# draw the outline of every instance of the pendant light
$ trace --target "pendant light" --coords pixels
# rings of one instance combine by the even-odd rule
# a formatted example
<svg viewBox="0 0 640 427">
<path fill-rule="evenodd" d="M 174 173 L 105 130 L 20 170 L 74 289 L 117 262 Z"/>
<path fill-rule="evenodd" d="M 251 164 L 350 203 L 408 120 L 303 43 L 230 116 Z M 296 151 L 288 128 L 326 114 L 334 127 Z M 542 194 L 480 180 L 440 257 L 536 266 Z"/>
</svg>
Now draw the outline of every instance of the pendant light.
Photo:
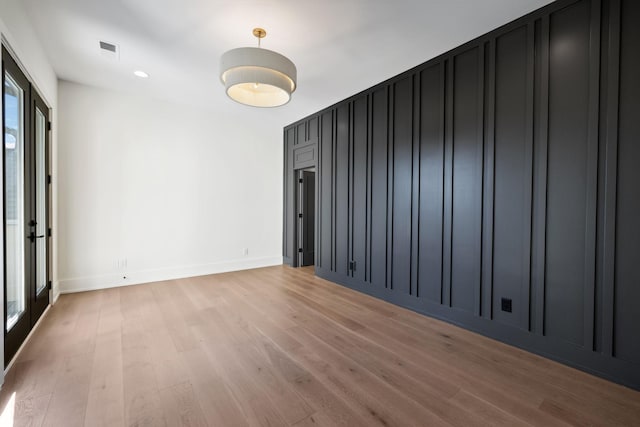
<svg viewBox="0 0 640 427">
<path fill-rule="evenodd" d="M 266 36 L 266 31 L 261 28 L 255 28 L 252 33 L 258 40 L 258 47 L 247 47 L 232 49 L 222 55 L 220 65 L 220 78 L 225 87 L 227 95 L 233 100 L 246 105 L 258 107 L 276 107 L 286 104 L 291 98 L 291 94 L 296 90 L 297 73 L 296 68 L 292 61 L 280 54 L 260 47 L 260 40 Z"/>
</svg>

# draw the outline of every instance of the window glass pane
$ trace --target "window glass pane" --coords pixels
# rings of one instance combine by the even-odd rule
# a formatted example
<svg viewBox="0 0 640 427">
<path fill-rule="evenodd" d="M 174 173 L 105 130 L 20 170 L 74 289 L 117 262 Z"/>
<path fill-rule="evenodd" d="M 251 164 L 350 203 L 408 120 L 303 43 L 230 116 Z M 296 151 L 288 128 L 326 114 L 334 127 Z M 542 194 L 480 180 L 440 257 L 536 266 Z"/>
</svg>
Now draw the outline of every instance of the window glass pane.
<svg viewBox="0 0 640 427">
<path fill-rule="evenodd" d="M 36 294 L 40 294 L 47 286 L 46 265 L 47 256 L 46 233 L 46 159 L 45 155 L 46 151 L 46 116 L 36 107 L 35 147 L 36 165 L 36 234 L 38 237 L 36 240 Z"/>
<path fill-rule="evenodd" d="M 5 158 L 5 200 L 6 254 L 7 331 L 11 329 L 25 309 L 25 282 L 24 269 L 25 257 L 24 248 L 26 237 L 24 219 L 24 115 L 24 92 L 7 72 L 5 80 L 4 93 L 5 110 L 4 108 L 5 140 L 4 154 Z"/>
</svg>

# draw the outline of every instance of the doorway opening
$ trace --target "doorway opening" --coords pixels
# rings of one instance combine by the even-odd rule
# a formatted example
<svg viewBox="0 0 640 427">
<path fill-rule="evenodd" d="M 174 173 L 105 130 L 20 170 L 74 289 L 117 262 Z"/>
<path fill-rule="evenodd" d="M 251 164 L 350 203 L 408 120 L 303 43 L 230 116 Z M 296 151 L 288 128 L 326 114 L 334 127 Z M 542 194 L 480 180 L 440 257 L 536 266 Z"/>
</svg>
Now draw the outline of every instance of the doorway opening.
<svg viewBox="0 0 640 427">
<path fill-rule="evenodd" d="M 296 171 L 297 186 L 296 221 L 297 225 L 296 229 L 297 233 L 297 266 L 302 267 L 315 265 L 315 198 L 316 193 L 315 178 L 315 168 L 308 168 Z"/>
</svg>

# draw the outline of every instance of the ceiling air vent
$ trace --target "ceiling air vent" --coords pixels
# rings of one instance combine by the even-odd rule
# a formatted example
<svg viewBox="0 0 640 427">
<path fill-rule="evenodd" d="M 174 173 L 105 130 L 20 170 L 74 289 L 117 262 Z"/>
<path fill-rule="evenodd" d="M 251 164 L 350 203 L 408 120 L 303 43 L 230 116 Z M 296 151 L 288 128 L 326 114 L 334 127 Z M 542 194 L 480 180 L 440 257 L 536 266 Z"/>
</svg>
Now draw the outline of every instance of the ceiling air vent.
<svg viewBox="0 0 640 427">
<path fill-rule="evenodd" d="M 103 57 L 104 56 L 113 59 L 119 59 L 119 48 L 116 44 L 104 41 L 99 41 L 100 51 Z"/>
<path fill-rule="evenodd" d="M 108 42 L 100 41 L 99 43 L 101 49 L 115 53 L 117 52 L 117 46 Z"/>
</svg>

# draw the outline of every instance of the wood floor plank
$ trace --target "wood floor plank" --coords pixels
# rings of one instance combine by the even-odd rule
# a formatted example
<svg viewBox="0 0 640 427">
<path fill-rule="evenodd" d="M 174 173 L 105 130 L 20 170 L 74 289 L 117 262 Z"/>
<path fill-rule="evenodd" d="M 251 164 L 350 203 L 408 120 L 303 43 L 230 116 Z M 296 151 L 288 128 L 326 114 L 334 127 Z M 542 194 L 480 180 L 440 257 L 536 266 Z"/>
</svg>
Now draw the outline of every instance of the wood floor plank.
<svg viewBox="0 0 640 427">
<path fill-rule="evenodd" d="M 15 380 L 16 374 L 15 364 L 4 374 L 4 382 L 0 390 L 0 413 L 3 417 L 3 422 L 5 422 L 4 418 L 11 410 L 10 406 L 12 405 L 15 406 L 15 400 L 17 393 L 17 389 Z"/>
<path fill-rule="evenodd" d="M 124 425 L 125 417 L 124 418 L 123 369 L 122 336 L 118 329 L 98 335 L 93 363 L 85 420 L 85 426 L 111 426 Z"/>
<path fill-rule="evenodd" d="M 231 294 L 223 299 L 232 303 L 233 309 L 241 313 L 244 317 L 248 319 L 259 329 L 276 341 L 282 347 L 289 350 L 299 347 L 301 344 L 286 331 L 286 328 L 296 326 L 296 323 L 291 323 L 287 317 L 280 316 L 263 309 L 265 304 L 257 304 L 247 299 L 243 299 L 236 295 Z M 220 305 L 224 307 L 225 303 Z"/>
<path fill-rule="evenodd" d="M 287 425 L 282 415 L 269 400 L 269 390 L 265 390 L 262 383 L 255 376 L 252 368 L 246 369 L 245 354 L 235 352 L 234 347 L 240 339 L 244 341 L 242 331 L 237 331 L 235 336 L 231 335 L 217 324 L 212 321 L 210 314 L 214 308 L 206 309 L 207 314 L 202 321 L 191 327 L 199 340 L 206 356 L 206 362 L 202 361 L 200 365 L 206 363 L 213 371 L 217 380 L 225 384 L 231 395 L 231 399 L 235 402 L 247 424 L 253 426 Z"/>
<path fill-rule="evenodd" d="M 161 390 L 160 392 L 163 410 L 167 425 L 179 427 L 203 427 L 208 425 L 193 388 L 191 382 L 185 382 Z"/>
<path fill-rule="evenodd" d="M 337 424 L 328 416 L 322 412 L 317 412 L 294 424 L 294 427 L 313 427 L 322 426 L 343 425 L 341 424 Z"/>
<path fill-rule="evenodd" d="M 41 426 L 48 408 L 51 395 L 42 396 L 26 399 L 16 402 L 15 411 L 15 417 L 18 422 L 13 423 L 13 427 L 24 426 Z"/>
<path fill-rule="evenodd" d="M 44 395 L 39 397 L 24 399 L 16 402 L 15 409 L 15 418 L 18 422 L 14 422 L 13 427 L 24 426 L 42 426 L 46 412 L 50 401 L 51 395 Z"/>
<path fill-rule="evenodd" d="M 562 406 L 551 400 L 545 400 L 540 406 L 541 410 L 550 414 L 555 417 L 564 421 L 568 424 L 577 427 L 596 427 L 625 426 L 625 424 L 616 424 L 612 422 L 594 418 L 585 415 L 580 412 L 572 410 Z M 626 424 L 630 426 L 637 425 L 637 423 Z"/>
<path fill-rule="evenodd" d="M 6 374 L 0 397 L 0 410 L 13 416 L 12 425 L 80 426 L 161 425 L 218 426 L 439 426 L 529 425 L 538 426 L 640 426 L 640 393 L 459 328 L 314 277 L 312 268 L 273 267 L 65 295 L 48 311 Z"/>
<path fill-rule="evenodd" d="M 167 281 L 150 285 L 153 292 L 153 296 L 160 312 L 164 320 L 165 327 L 168 331 L 176 351 L 179 352 L 193 349 L 197 347 L 196 339 L 192 335 L 185 318 L 185 313 L 192 313 L 194 309 L 189 300 L 182 292 L 176 281 Z"/>
<path fill-rule="evenodd" d="M 305 419 L 303 423 L 320 423 L 320 425 L 355 426 L 360 425 L 364 426 L 368 424 L 365 419 L 361 418 L 342 401 L 339 397 L 332 393 L 312 374 L 294 361 L 283 348 L 279 347 L 267 336 L 263 336 L 262 348 L 275 371 L 284 379 L 293 385 L 298 393 L 305 398 L 316 411 Z"/>
<path fill-rule="evenodd" d="M 122 341 L 123 385 L 125 423 L 129 425 L 153 425 L 161 426 L 166 425 L 152 357 L 148 343 L 148 336 L 163 325 L 160 314 L 152 307 L 153 301 L 151 292 L 139 286 L 127 288 L 126 293 L 123 289 L 121 301 L 123 309 Z"/>
<path fill-rule="evenodd" d="M 463 408 L 469 413 L 473 415 L 475 422 L 481 425 L 508 426 L 519 426 L 523 427 L 530 426 L 530 424 L 477 397 L 463 390 L 450 399 L 457 404 L 459 408 Z"/>
<path fill-rule="evenodd" d="M 299 329 L 296 335 L 304 340 L 304 347 L 292 351 L 296 361 L 319 377 L 325 384 L 358 409 L 364 414 L 368 414 L 369 422 L 378 425 L 450 425 L 428 409 L 403 395 L 396 390 L 361 366 L 303 330 Z"/>
<path fill-rule="evenodd" d="M 278 377 L 256 347 L 256 341 L 252 327 L 246 318 L 222 306 L 209 310 L 211 322 L 210 327 L 217 327 L 228 333 L 224 340 L 228 345 L 222 346 L 217 343 L 208 341 L 204 344 L 219 357 L 226 358 L 226 360 L 234 359 L 232 363 L 239 370 L 250 375 L 254 384 L 268 397 L 268 404 L 274 407 L 286 423 L 291 425 L 310 415 L 313 411 L 310 406 L 303 397 L 299 395 L 292 386 Z M 230 334 L 231 330 L 236 332 Z"/>
<path fill-rule="evenodd" d="M 85 414 L 87 405 L 92 371 L 93 354 L 82 354 L 77 356 L 71 356 L 65 360 L 64 367 L 60 374 L 48 406 L 44 420 L 43 425 L 52 427 L 64 425 L 70 427 L 84 425 Z"/>
<path fill-rule="evenodd" d="M 12 369 L 16 373 L 11 387 L 15 392 L 17 401 L 25 399 L 34 399 L 46 395 L 51 395 L 55 389 L 58 378 L 63 370 L 66 359 L 62 357 L 47 359 L 46 363 L 36 360 L 29 360 L 25 362 L 17 362 Z"/>
<path fill-rule="evenodd" d="M 239 427 L 244 427 L 249 425 L 247 420 L 240 406 L 222 377 L 218 374 L 216 365 L 211 362 L 207 354 L 201 349 L 195 349 L 181 354 L 190 370 L 190 381 L 192 385 L 203 412 L 204 417 L 209 425 L 236 425 Z"/>
<path fill-rule="evenodd" d="M 243 413 L 250 425 L 257 426 L 287 425 L 282 413 L 275 407 L 270 399 L 270 395 L 253 376 L 246 372 L 243 366 L 237 362 L 236 356 L 228 349 L 221 346 L 215 349 L 208 345 L 210 353 L 210 358 L 217 360 L 224 364 L 225 370 L 222 375 L 240 406 Z"/>
<path fill-rule="evenodd" d="M 415 381 L 420 383 L 433 385 L 440 395 L 452 395 L 458 392 L 458 388 L 451 388 L 451 377 L 458 384 L 466 385 L 469 391 L 483 390 L 482 394 L 488 402 L 506 407 L 521 420 L 535 423 L 539 425 L 556 426 L 567 425 L 560 420 L 538 410 L 541 399 L 530 401 L 518 397 L 517 389 L 506 390 L 499 384 L 494 387 L 490 379 L 480 374 L 480 379 L 476 380 L 478 373 L 455 369 L 448 363 L 444 365 L 437 359 L 431 357 L 423 352 L 415 357 L 399 357 L 388 349 L 396 346 L 388 346 L 388 338 L 371 341 L 362 338 L 359 332 L 353 332 L 346 338 L 336 335 L 336 324 L 331 324 L 330 319 L 316 316 L 311 317 L 303 312 L 298 312 L 297 317 L 298 321 L 317 336 L 338 347 L 344 354 L 355 355 L 360 358 L 362 364 L 399 389 L 405 389 Z M 384 326 L 391 319 L 382 317 L 381 323 L 372 324 L 372 317 L 364 318 L 353 313 L 362 323 L 376 330 L 381 329 L 391 335 L 395 333 Z M 430 406 L 441 412 L 447 407 L 433 406 L 438 401 L 427 398 L 429 394 L 413 383 L 414 392 L 406 391 L 408 395 L 422 397 L 422 401 L 428 401 Z M 442 339 L 438 332 L 437 339 L 431 335 L 429 341 L 444 341 L 448 346 L 451 336 Z M 381 366 L 365 358 L 377 358 L 383 362 Z M 261 291 L 268 292 L 269 288 L 261 287 Z M 375 345 L 381 342 L 385 345 Z M 445 360 L 450 360 L 449 354 Z"/>
</svg>

